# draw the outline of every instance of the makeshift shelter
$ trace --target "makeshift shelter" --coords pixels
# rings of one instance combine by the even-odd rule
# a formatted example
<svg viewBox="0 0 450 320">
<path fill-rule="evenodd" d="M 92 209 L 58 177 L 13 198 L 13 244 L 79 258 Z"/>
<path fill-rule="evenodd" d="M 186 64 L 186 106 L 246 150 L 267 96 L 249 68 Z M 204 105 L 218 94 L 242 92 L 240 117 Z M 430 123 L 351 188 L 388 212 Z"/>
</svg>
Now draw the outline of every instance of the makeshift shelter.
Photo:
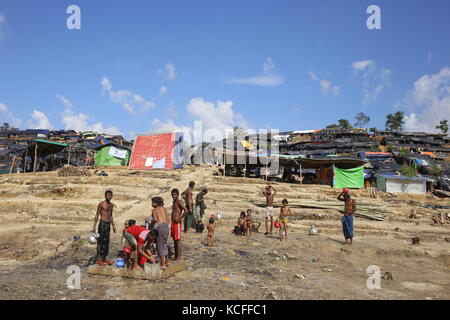
<svg viewBox="0 0 450 320">
<path fill-rule="evenodd" d="M 347 169 L 340 169 L 334 166 L 333 169 L 334 172 L 333 185 L 334 188 L 364 188 L 364 166 Z"/>
<path fill-rule="evenodd" d="M 385 173 L 376 175 L 377 181 L 377 189 L 384 192 L 395 193 L 420 194 L 426 194 L 426 183 L 427 179 L 419 177 L 408 177 L 401 175 L 396 175 L 393 173 Z"/>
<path fill-rule="evenodd" d="M 127 149 L 122 147 L 115 144 L 106 144 L 108 145 L 103 145 L 97 148 L 95 154 L 95 166 L 127 166 L 129 162 L 130 156 L 130 151 Z"/>
<path fill-rule="evenodd" d="M 68 145 L 64 143 L 60 143 L 41 139 L 34 139 L 33 141 L 34 143 L 30 145 L 26 151 L 25 158 L 26 160 L 27 155 L 32 157 L 33 161 L 33 172 L 35 172 L 37 168 L 38 158 L 43 158 L 50 155 L 55 154 L 65 149 Z M 23 165 L 26 166 L 26 163 Z"/>
<path fill-rule="evenodd" d="M 167 133 L 150 133 L 137 135 L 134 144 L 129 165 L 129 169 L 142 169 L 144 170 L 159 169 L 169 170 L 174 169 L 179 169 L 183 167 L 184 152 L 183 145 L 184 137 L 182 132 L 169 132 Z"/>
</svg>

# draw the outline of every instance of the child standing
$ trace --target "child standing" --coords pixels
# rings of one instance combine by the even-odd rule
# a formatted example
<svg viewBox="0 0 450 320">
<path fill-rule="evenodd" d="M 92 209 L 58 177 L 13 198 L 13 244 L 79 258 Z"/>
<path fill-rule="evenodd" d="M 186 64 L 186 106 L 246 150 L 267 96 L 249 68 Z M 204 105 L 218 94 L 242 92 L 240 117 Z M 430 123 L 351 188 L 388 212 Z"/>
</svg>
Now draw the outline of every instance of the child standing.
<svg viewBox="0 0 450 320">
<path fill-rule="evenodd" d="M 251 209 L 247 209 L 247 214 L 245 220 L 245 236 L 251 236 L 252 228 L 253 224 L 252 211 Z"/>
<path fill-rule="evenodd" d="M 287 229 L 288 217 L 292 215 L 290 208 L 288 205 L 288 200 L 284 199 L 283 201 L 282 199 L 282 206 L 280 210 L 279 218 L 280 228 L 280 241 L 284 241 L 283 240 L 287 241 Z"/>
<path fill-rule="evenodd" d="M 215 220 L 214 218 L 210 218 L 209 220 L 209 224 L 207 228 L 208 232 L 207 239 L 207 245 L 209 246 L 213 246 L 213 239 L 215 228 L 215 223 L 214 225 Z"/>
</svg>

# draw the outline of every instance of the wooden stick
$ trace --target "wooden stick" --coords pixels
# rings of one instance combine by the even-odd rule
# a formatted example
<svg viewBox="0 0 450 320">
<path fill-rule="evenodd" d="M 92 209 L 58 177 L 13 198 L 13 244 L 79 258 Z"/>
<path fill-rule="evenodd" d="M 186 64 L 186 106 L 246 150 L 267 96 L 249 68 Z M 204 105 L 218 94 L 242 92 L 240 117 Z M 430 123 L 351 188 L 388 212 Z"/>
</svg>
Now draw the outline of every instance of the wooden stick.
<svg viewBox="0 0 450 320">
<path fill-rule="evenodd" d="M 33 172 L 36 172 L 37 162 L 37 155 L 38 143 L 36 140 L 35 150 L 34 161 L 33 168 Z"/>
<path fill-rule="evenodd" d="M 23 169 L 23 173 L 26 173 L 26 164 L 28 152 L 28 148 L 27 147 L 24 159 Z"/>
<path fill-rule="evenodd" d="M 16 155 L 14 155 L 11 165 L 10 169 L 9 174 L 12 174 L 12 172 L 14 168 L 16 160 Z"/>
<path fill-rule="evenodd" d="M 71 148 L 69 145 L 68 157 L 68 161 L 67 164 L 70 164 Z"/>
</svg>

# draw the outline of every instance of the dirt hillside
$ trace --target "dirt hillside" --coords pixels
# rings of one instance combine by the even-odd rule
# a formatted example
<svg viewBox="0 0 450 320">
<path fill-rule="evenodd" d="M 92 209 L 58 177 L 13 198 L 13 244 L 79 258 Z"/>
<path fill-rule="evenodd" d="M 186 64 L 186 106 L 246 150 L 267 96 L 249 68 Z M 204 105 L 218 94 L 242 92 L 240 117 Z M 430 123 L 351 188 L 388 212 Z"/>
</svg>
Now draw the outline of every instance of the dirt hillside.
<svg viewBox="0 0 450 320">
<path fill-rule="evenodd" d="M 91 176 L 59 177 L 56 172 L 0 176 L 0 299 L 281 299 L 450 299 L 450 224 L 439 224 L 432 221 L 432 216 L 443 211 L 424 207 L 428 204 L 450 205 L 448 201 L 429 196 L 414 196 L 381 194 L 379 199 L 370 200 L 366 190 L 352 192 L 358 204 L 374 213 L 382 213 L 385 221 L 375 221 L 359 217 L 355 218 L 355 237 L 353 246 L 343 245 L 337 191 L 326 186 L 274 183 L 277 190 L 276 207 L 286 197 L 293 205 L 294 218 L 289 223 L 289 241 L 282 243 L 274 236 L 264 236 L 264 225 L 250 239 L 230 233 L 241 210 L 252 208 L 256 221 L 263 222 L 263 198 L 260 190 L 265 186 L 262 179 L 220 177 L 213 166 L 189 166 L 181 170 L 145 172 L 122 169 L 104 169 L 109 176 L 98 176 L 91 172 Z M 86 270 L 89 258 L 95 255 L 96 247 L 87 243 L 86 238 L 91 227 L 98 202 L 103 199 L 104 190 L 111 189 L 114 193 L 113 201 L 117 206 L 114 215 L 119 230 L 126 219 L 133 218 L 142 223 L 151 210 L 149 198 L 157 195 L 162 196 L 167 208 L 171 208 L 170 190 L 175 187 L 183 191 L 191 180 L 196 182 L 195 193 L 206 187 L 209 191 L 206 199 L 207 215 L 220 211 L 223 219 L 219 221 L 215 239 L 216 247 L 205 247 L 206 234 L 183 234 L 183 254 L 190 268 L 165 280 L 155 281 L 137 280 L 87 275 Z M 82 290 L 67 289 L 67 267 L 71 265 L 78 265 L 82 271 Z M 381 289 L 367 289 L 367 267 L 377 265 L 382 274 Z M 115 258 L 119 248 L 120 232 L 112 235 L 111 257 Z M 321 234 L 314 236 L 307 235 L 311 225 L 315 225 Z M 410 239 L 416 236 L 421 238 L 421 245 L 413 246 Z M 85 240 L 81 243 L 72 241 L 76 234 Z M 416 218 L 409 218 L 412 210 L 416 212 Z"/>
</svg>

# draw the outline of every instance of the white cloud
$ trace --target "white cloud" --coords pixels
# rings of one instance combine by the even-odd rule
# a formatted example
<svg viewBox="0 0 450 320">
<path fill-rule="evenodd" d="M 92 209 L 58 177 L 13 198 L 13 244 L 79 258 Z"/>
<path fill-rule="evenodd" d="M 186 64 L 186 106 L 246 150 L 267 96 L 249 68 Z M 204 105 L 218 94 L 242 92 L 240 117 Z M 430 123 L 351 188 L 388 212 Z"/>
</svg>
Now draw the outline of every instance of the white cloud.
<svg viewBox="0 0 450 320">
<path fill-rule="evenodd" d="M 106 91 L 107 91 L 111 90 L 112 86 L 111 83 L 108 78 L 104 77 L 103 77 L 101 82 L 103 90 Z"/>
<path fill-rule="evenodd" d="M 171 63 L 167 63 L 166 66 L 167 75 L 167 79 L 172 80 L 174 80 L 176 77 L 175 66 Z"/>
<path fill-rule="evenodd" d="M 85 131 L 94 131 L 100 133 L 115 135 L 121 135 L 120 130 L 115 126 L 105 127 L 102 122 L 90 123 L 88 121 L 90 117 L 82 113 L 76 114 L 71 109 L 67 108 L 63 114 L 62 122 L 67 130 L 73 130 L 82 132 Z"/>
<path fill-rule="evenodd" d="M 361 61 L 357 61 L 353 62 L 351 67 L 354 72 L 358 72 L 363 71 L 368 68 L 375 65 L 373 60 L 363 60 Z"/>
<path fill-rule="evenodd" d="M 413 90 L 404 99 L 403 104 L 406 108 L 414 111 L 405 116 L 405 128 L 410 131 L 417 131 L 436 132 L 440 131 L 434 127 L 442 120 L 450 120 L 450 67 L 444 67 L 439 73 L 432 75 L 424 75 L 415 82 Z"/>
<path fill-rule="evenodd" d="M 48 118 L 43 112 L 34 109 L 31 115 L 32 121 L 29 121 L 28 126 L 31 129 L 53 129 L 53 127 Z"/>
<path fill-rule="evenodd" d="M 236 126 L 247 128 L 248 126 L 244 118 L 233 110 L 233 101 L 217 101 L 217 103 L 206 101 L 203 98 L 199 97 L 190 100 L 186 108 L 187 112 L 195 119 L 203 122 L 203 126 L 205 130 L 212 129 L 217 129 L 223 132 Z"/>
<path fill-rule="evenodd" d="M 167 92 L 168 88 L 165 86 L 161 86 L 159 91 L 159 95 L 160 97 L 164 96 Z"/>
<path fill-rule="evenodd" d="M 267 73 L 271 71 L 275 68 L 275 64 L 273 62 L 271 57 L 269 57 L 265 60 L 267 61 L 263 64 L 263 69 L 265 73 Z"/>
<path fill-rule="evenodd" d="M 319 78 L 315 73 L 311 72 L 307 72 L 307 73 L 311 79 L 312 80 L 317 82 L 320 84 L 322 93 L 325 96 L 331 94 L 336 96 L 340 94 L 340 87 L 336 85 L 333 85 L 330 81 L 323 79 Z"/>
<path fill-rule="evenodd" d="M 0 14 L 0 39 L 4 38 L 5 34 L 5 32 L 6 18 L 3 14 Z"/>
<path fill-rule="evenodd" d="M 379 68 L 373 60 L 364 60 L 362 61 L 357 61 L 352 63 L 351 68 L 356 79 L 362 84 L 363 96 L 363 105 L 366 106 L 371 103 L 376 102 L 378 97 L 384 89 L 391 87 L 391 83 L 390 78 L 391 74 L 391 70 L 386 68 Z"/>
<path fill-rule="evenodd" d="M 59 94 L 56 97 L 62 102 L 64 106 L 70 108 L 72 107 L 72 103 L 65 97 Z"/>
<path fill-rule="evenodd" d="M 173 80 L 177 77 L 174 64 L 169 62 L 165 64 L 165 70 L 159 69 L 157 70 L 156 74 L 159 76 L 164 77 L 169 80 Z"/>
<path fill-rule="evenodd" d="M 430 63 L 432 61 L 433 57 L 433 53 L 429 52 L 427 54 L 427 62 Z"/>
<path fill-rule="evenodd" d="M 61 120 L 66 130 L 73 130 L 82 132 L 85 131 L 94 131 L 100 133 L 115 135 L 121 135 L 120 130 L 115 126 L 105 127 L 102 122 L 90 123 L 89 121 L 90 117 L 88 115 L 81 113 L 75 113 L 72 109 L 72 104 L 70 100 L 61 95 L 57 95 L 57 99 L 61 101 L 65 107 Z M 108 79 L 104 78 L 105 81 L 104 84 L 108 88 Z"/>
<path fill-rule="evenodd" d="M 229 132 L 236 126 L 244 128 L 249 128 L 244 118 L 233 110 L 233 102 L 229 101 L 218 101 L 215 103 L 207 101 L 200 97 L 189 100 L 186 106 L 186 111 L 194 119 L 194 126 L 189 126 L 176 124 L 171 118 L 164 120 L 156 119 L 151 120 L 151 125 L 153 130 L 182 131 L 185 136 L 185 140 L 189 146 L 194 143 L 194 130 L 202 130 L 202 132 L 195 132 L 196 140 L 199 139 L 199 136 L 203 137 L 204 141 L 219 140 L 227 137 Z M 199 120 L 201 124 L 197 123 Z"/>
<path fill-rule="evenodd" d="M 112 85 L 108 78 L 103 77 L 101 84 L 104 92 L 108 93 L 111 101 L 114 103 L 121 104 L 124 109 L 130 113 L 140 115 L 152 108 L 154 108 L 156 105 L 153 101 L 148 101 L 139 95 L 127 90 L 112 91 Z"/>
<path fill-rule="evenodd" d="M 265 87 L 275 87 L 280 85 L 284 82 L 283 78 L 277 75 L 261 75 L 259 76 L 252 77 L 246 78 L 231 78 L 226 80 L 225 82 L 229 84 L 236 84 L 253 85 Z"/>
<path fill-rule="evenodd" d="M 13 126 L 18 127 L 21 125 L 22 121 L 16 117 L 15 116 L 4 103 L 0 103 L 0 121 L 1 123 L 6 122 L 10 123 Z M 3 117 L 1 113 L 3 113 L 7 115 Z"/>
<path fill-rule="evenodd" d="M 252 85 L 266 87 L 275 87 L 280 85 L 284 83 L 284 78 L 278 74 L 274 73 L 275 65 L 270 57 L 266 59 L 263 65 L 263 70 L 264 74 L 257 75 L 257 76 L 238 78 L 230 78 L 225 80 L 225 83 L 229 84 L 246 85 Z"/>
</svg>

